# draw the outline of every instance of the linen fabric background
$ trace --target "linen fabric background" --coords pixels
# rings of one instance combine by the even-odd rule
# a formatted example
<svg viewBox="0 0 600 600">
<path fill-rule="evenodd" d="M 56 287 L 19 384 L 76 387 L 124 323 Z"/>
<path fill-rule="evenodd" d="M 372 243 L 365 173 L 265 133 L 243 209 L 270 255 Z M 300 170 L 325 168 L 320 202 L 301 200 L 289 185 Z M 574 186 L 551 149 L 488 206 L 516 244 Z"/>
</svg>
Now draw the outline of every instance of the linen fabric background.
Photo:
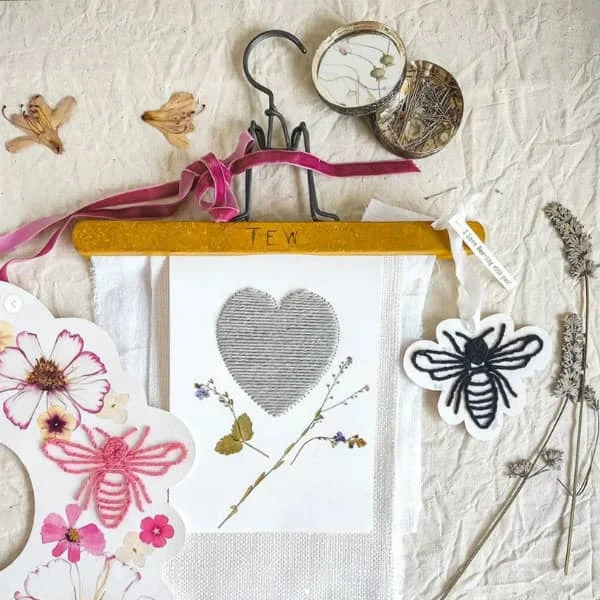
<svg viewBox="0 0 600 600">
<path fill-rule="evenodd" d="M 484 312 L 507 311 L 518 324 L 542 325 L 557 339 L 560 315 L 578 308 L 580 300 L 565 268 L 560 243 L 539 209 L 549 200 L 562 200 L 594 233 L 594 246 L 599 249 L 597 200 L 600 51 L 600 11 L 596 0 L 525 0 L 511 3 L 494 0 L 427 0 L 283 1 L 267 5 L 259 0 L 208 2 L 157 0 L 46 2 L 0 2 L 0 49 L 1 101 L 14 110 L 32 94 L 41 93 L 53 104 L 68 93 L 78 98 L 76 113 L 62 131 L 66 154 L 56 157 L 40 146 L 14 156 L 0 151 L 0 213 L 3 233 L 32 218 L 66 212 L 109 193 L 177 178 L 182 167 L 210 150 L 225 156 L 253 117 L 261 121 L 266 99 L 246 83 L 241 70 L 242 51 L 252 35 L 269 28 L 286 28 L 303 38 L 311 56 L 320 41 L 341 23 L 374 18 L 398 30 L 412 59 L 428 59 L 450 69 L 465 93 L 465 119 L 455 139 L 441 153 L 419 162 L 422 174 L 358 180 L 317 179 L 321 203 L 345 219 L 358 219 L 373 194 L 395 204 L 441 217 L 474 189 L 484 195 L 470 215 L 486 223 L 490 245 L 520 283 L 509 295 L 490 279 L 486 279 Z M 558 405 L 549 392 L 552 372 L 531 386 L 527 406 L 520 418 L 506 421 L 499 441 L 486 445 L 439 420 L 432 393 L 423 404 L 423 506 L 418 530 L 403 543 L 406 571 L 402 599 L 432 598 L 440 591 L 512 484 L 505 476 L 505 462 L 531 454 Z M 489 544 L 471 566 L 454 596 L 464 600 L 549 599 L 596 600 L 600 595 L 600 530 L 598 469 L 593 484 L 578 506 L 572 574 L 564 578 L 560 568 L 565 543 L 567 500 L 553 476 L 541 477 L 529 484 Z M 303 119 L 309 124 L 314 152 L 331 161 L 388 158 L 363 121 L 335 114 L 318 99 L 310 81 L 310 60 L 282 40 L 262 45 L 252 57 L 254 73 L 275 88 L 277 104 L 293 125 Z M 52 258 L 14 269 L 13 281 L 36 295 L 58 316 L 92 317 L 91 287 L 88 266 L 65 241 Z M 26 482 L 13 456 L 0 451 L 0 560 L 8 561 L 26 535 L 26 521 L 32 509 Z M 307 215 L 303 174 L 286 168 L 264 168 L 255 178 L 256 218 L 294 218 Z M 160 106 L 173 91 L 193 91 L 208 108 L 197 117 L 190 151 L 170 148 L 158 132 L 140 121 L 142 111 Z M 432 338 L 436 322 L 455 315 L 455 288 L 451 263 L 438 263 L 425 309 L 425 334 Z M 598 384 L 599 311 L 592 311 L 589 377 Z M 567 450 L 572 439 L 570 413 L 556 432 L 555 446 Z M 4 140 L 20 134 L 6 122 L 0 128 Z M 454 193 L 422 199 L 455 186 Z M 592 298 L 598 297 L 598 282 L 592 282 Z M 182 216 L 198 216 L 190 207 Z"/>
</svg>

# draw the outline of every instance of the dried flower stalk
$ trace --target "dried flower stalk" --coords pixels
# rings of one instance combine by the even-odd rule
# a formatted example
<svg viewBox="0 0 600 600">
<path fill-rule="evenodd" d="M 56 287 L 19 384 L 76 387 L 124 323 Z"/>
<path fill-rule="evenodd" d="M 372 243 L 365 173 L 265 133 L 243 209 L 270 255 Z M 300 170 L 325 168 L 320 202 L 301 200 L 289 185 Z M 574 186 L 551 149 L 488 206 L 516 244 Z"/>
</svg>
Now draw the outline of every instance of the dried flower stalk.
<svg viewBox="0 0 600 600">
<path fill-rule="evenodd" d="M 147 111 L 142 114 L 142 120 L 160 131 L 170 144 L 179 148 L 187 148 L 189 145 L 189 141 L 186 136 L 190 133 L 194 131 L 195 127 L 193 120 L 194 116 L 205 108 L 204 104 L 199 106 L 198 101 L 191 93 L 185 92 L 175 92 L 169 99 L 160 109 Z"/>
<path fill-rule="evenodd" d="M 549 427 L 535 456 L 531 460 L 521 459 L 508 465 L 508 476 L 520 479 L 501 506 L 498 512 L 489 525 L 480 536 L 469 555 L 444 588 L 439 600 L 446 600 L 466 570 L 491 536 L 522 490 L 527 482 L 541 473 L 560 468 L 563 458 L 563 452 L 555 449 L 548 449 L 547 446 L 561 419 L 569 402 L 568 397 L 563 397 L 558 412 Z M 535 472 L 534 470 L 540 461 L 545 464 Z"/>
<path fill-rule="evenodd" d="M 560 371 L 553 388 L 553 392 L 558 398 L 567 397 L 570 401 L 575 402 L 579 397 L 581 390 L 581 382 L 583 370 L 583 349 L 585 340 L 583 330 L 583 323 L 578 314 L 570 313 L 564 318 L 562 349 Z"/>
<path fill-rule="evenodd" d="M 553 202 L 546 205 L 543 210 L 565 245 L 564 253 L 570 268 L 568 273 L 576 279 L 581 279 L 586 276 L 592 276 L 598 266 L 591 258 L 592 247 L 590 234 L 586 233 L 583 226 L 573 214 L 564 206 L 558 202 Z"/>
<path fill-rule="evenodd" d="M 41 95 L 35 95 L 30 100 L 26 111 L 21 104 L 21 112 L 6 117 L 6 106 L 2 106 L 2 115 L 13 125 L 27 134 L 7 141 L 5 147 L 9 152 L 16 153 L 34 144 L 44 145 L 57 154 L 63 153 L 64 147 L 58 133 L 59 128 L 69 119 L 76 104 L 75 98 L 68 96 L 59 101 L 54 109 L 50 107 Z"/>
<path fill-rule="evenodd" d="M 579 477 L 580 463 L 582 451 L 582 434 L 586 401 L 586 375 L 589 329 L 590 300 L 589 279 L 594 273 L 597 267 L 591 256 L 592 248 L 590 234 L 585 232 L 584 227 L 568 209 L 558 202 L 553 202 L 545 206 L 544 211 L 564 244 L 564 253 L 569 266 L 569 274 L 578 281 L 582 282 L 583 290 L 583 319 L 572 317 L 573 327 L 571 344 L 580 346 L 576 350 L 573 346 L 572 364 L 561 364 L 561 374 L 557 384 L 558 392 L 577 402 L 576 441 L 571 488 L 562 485 L 570 496 L 569 524 L 564 565 L 565 576 L 569 572 L 577 499 L 586 488 L 590 478 L 591 470 L 598 444 L 599 427 L 598 412 L 594 410 L 596 430 L 590 456 L 590 465 L 580 483 Z M 576 397 L 572 398 L 576 387 L 577 392 Z M 565 338 L 564 346 L 568 343 Z"/>
</svg>

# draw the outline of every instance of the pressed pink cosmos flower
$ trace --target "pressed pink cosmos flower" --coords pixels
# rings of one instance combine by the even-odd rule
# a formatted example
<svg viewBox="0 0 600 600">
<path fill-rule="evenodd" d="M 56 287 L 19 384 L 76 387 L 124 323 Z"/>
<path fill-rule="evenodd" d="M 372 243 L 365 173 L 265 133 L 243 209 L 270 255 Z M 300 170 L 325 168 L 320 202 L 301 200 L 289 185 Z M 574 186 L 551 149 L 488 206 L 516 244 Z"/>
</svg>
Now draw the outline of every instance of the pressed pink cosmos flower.
<svg viewBox="0 0 600 600">
<path fill-rule="evenodd" d="M 59 405 L 75 415 L 77 427 L 81 420 L 80 410 L 96 414 L 102 409 L 104 398 L 110 389 L 110 383 L 101 376 L 106 374 L 106 368 L 98 356 L 92 352 L 84 351 L 84 339 L 64 329 L 57 337 L 52 352 L 47 357 L 41 347 L 37 335 L 29 332 L 22 332 L 17 335 L 15 347 L 7 347 L 0 355 L 0 400 L 3 404 L 3 410 L 10 422 L 22 429 L 27 429 L 40 403 L 44 400 L 46 406 Z"/>
<path fill-rule="evenodd" d="M 167 516 L 163 515 L 157 515 L 153 518 L 149 517 L 144 518 L 141 522 L 141 527 L 140 540 L 146 544 L 150 544 L 156 548 L 161 548 L 165 546 L 168 539 L 174 538 L 174 530 L 173 526 L 169 524 L 169 520 Z"/>
<path fill-rule="evenodd" d="M 67 522 L 61 516 L 55 513 L 51 513 L 44 519 L 41 531 L 42 544 L 57 542 L 52 551 L 53 557 L 61 557 L 67 550 L 68 561 L 74 563 L 79 562 L 82 549 L 93 555 L 100 555 L 104 552 L 105 544 L 104 536 L 98 527 L 91 523 L 79 528 L 75 526 L 83 510 L 76 504 L 71 504 L 66 507 Z"/>
</svg>

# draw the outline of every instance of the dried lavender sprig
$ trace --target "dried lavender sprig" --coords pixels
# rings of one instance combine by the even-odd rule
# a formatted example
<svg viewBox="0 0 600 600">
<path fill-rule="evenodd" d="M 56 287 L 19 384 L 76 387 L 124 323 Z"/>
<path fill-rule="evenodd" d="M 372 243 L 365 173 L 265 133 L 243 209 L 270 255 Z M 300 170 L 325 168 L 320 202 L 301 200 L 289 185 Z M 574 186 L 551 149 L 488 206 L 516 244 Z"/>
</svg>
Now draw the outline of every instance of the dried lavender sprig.
<svg viewBox="0 0 600 600">
<path fill-rule="evenodd" d="M 559 374 L 556 380 L 553 388 L 553 392 L 557 397 L 561 398 L 565 397 L 574 402 L 578 399 L 581 393 L 581 388 L 583 368 L 583 350 L 585 339 L 581 317 L 574 313 L 568 313 L 564 319 L 562 334 L 561 361 Z"/>
<path fill-rule="evenodd" d="M 592 247 L 590 234 L 585 232 L 584 228 L 580 221 L 574 216 L 572 212 L 559 202 L 551 202 L 545 206 L 543 210 L 565 245 L 564 254 L 570 268 L 568 273 L 577 280 L 581 279 L 585 276 L 592 276 L 598 266 L 591 258 Z"/>
<path fill-rule="evenodd" d="M 584 397 L 589 327 L 589 277 L 593 276 L 598 265 L 591 258 L 592 247 L 590 234 L 586 232 L 582 224 L 569 209 L 557 202 L 552 202 L 544 207 L 544 212 L 557 232 L 564 244 L 564 254 L 569 266 L 569 274 L 576 279 L 583 282 L 583 307 L 584 321 L 582 350 L 581 371 L 579 375 L 579 392 L 577 396 L 578 406 L 575 455 L 574 459 L 572 485 L 570 492 L 571 499 L 566 554 L 565 553 L 564 574 L 568 575 L 574 529 L 575 511 L 579 488 L 578 482 L 584 411 Z M 585 486 L 588 482 L 584 480 Z"/>
</svg>

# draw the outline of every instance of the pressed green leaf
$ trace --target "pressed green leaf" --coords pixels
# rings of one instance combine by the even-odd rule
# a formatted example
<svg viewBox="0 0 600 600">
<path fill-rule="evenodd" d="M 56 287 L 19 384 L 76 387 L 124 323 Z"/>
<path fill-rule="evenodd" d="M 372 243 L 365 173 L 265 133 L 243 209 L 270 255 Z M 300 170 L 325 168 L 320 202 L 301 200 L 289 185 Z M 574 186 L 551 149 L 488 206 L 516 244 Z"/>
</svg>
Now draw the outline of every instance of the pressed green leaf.
<svg viewBox="0 0 600 600">
<path fill-rule="evenodd" d="M 231 431 L 231 435 L 234 439 L 242 442 L 251 440 L 253 436 L 252 422 L 249 416 L 245 413 L 243 413 L 235 421 Z"/>
<path fill-rule="evenodd" d="M 220 439 L 217 443 L 215 447 L 215 451 L 220 454 L 225 455 L 229 455 L 237 453 L 241 451 L 243 447 L 242 442 L 235 438 L 231 435 L 227 435 Z"/>
</svg>

